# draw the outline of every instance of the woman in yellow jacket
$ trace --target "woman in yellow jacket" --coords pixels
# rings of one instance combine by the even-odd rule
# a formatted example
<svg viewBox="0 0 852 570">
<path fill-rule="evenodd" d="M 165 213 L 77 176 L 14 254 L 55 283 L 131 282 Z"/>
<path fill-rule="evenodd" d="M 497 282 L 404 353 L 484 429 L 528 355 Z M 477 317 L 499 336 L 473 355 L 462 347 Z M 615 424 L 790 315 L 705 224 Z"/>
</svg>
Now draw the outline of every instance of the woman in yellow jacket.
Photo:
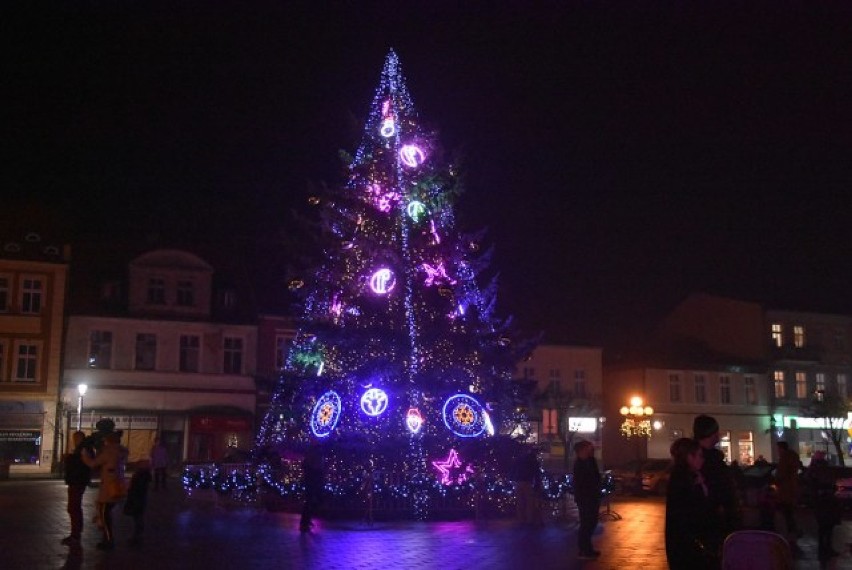
<svg viewBox="0 0 852 570">
<path fill-rule="evenodd" d="M 120 444 L 120 435 L 116 433 L 110 433 L 105 436 L 103 448 L 93 457 L 83 453 L 83 460 L 90 468 L 100 468 L 100 483 L 97 501 L 98 515 L 102 524 L 103 540 L 97 544 L 97 548 L 103 550 L 110 550 L 114 548 L 114 539 L 112 517 L 112 507 L 126 495 L 126 483 L 124 479 L 124 464 L 126 460 L 126 455 Z"/>
</svg>

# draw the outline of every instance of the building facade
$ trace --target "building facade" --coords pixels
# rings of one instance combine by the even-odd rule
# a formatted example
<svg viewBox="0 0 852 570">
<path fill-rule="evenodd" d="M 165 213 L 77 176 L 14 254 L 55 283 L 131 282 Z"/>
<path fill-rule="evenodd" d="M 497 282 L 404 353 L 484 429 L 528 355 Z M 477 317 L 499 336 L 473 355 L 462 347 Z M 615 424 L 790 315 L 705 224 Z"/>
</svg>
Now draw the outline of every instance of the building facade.
<svg viewBox="0 0 852 570">
<path fill-rule="evenodd" d="M 163 248 L 138 255 L 127 263 L 126 280 L 110 278 L 88 282 L 98 293 L 97 298 L 74 308 L 68 318 L 62 398 L 68 404 L 65 423 L 68 434 L 79 426 L 89 434 L 101 418 L 114 420 L 130 453 L 130 462 L 147 456 L 156 435 L 165 442 L 173 468 L 186 461 L 217 461 L 238 451 L 247 452 L 253 446 L 256 408 L 255 388 L 257 325 L 237 309 L 240 298 L 228 280 L 214 280 L 214 267 L 193 252 Z M 78 402 L 78 385 L 89 386 L 82 400 L 82 415 L 78 417 L 72 403 Z"/>
<path fill-rule="evenodd" d="M 0 463 L 7 463 L 11 476 L 48 475 L 59 460 L 57 422 L 58 399 L 62 358 L 62 340 L 70 248 L 46 244 L 38 234 L 31 233 L 18 240 L 0 242 Z"/>
</svg>

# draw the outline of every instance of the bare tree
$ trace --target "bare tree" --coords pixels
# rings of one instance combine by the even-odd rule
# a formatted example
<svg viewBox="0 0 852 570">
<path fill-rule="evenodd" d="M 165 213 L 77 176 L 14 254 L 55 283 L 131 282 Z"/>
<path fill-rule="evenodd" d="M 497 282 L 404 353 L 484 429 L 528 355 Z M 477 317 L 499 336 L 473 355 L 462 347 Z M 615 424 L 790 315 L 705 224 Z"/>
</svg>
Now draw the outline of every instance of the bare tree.
<svg viewBox="0 0 852 570">
<path fill-rule="evenodd" d="M 849 400 L 840 397 L 836 391 L 827 391 L 817 390 L 810 404 L 805 410 L 808 416 L 821 420 L 823 431 L 834 445 L 836 453 L 841 466 L 845 466 L 845 454 L 843 448 L 847 433 L 845 425 L 849 410 Z"/>
</svg>

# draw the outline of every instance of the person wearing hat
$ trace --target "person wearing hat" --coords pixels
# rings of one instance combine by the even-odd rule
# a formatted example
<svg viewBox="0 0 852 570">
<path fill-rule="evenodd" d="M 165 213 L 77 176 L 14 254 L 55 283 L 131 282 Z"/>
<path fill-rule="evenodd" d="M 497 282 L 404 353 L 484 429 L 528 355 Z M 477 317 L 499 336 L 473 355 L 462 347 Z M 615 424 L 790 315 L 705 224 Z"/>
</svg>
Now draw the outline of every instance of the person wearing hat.
<svg viewBox="0 0 852 570">
<path fill-rule="evenodd" d="M 710 501 L 716 511 L 721 513 L 721 525 L 725 535 L 739 529 L 741 522 L 741 513 L 736 484 L 731 470 L 725 462 L 724 454 L 717 447 L 720 440 L 718 422 L 711 416 L 702 414 L 695 418 L 693 424 L 693 437 L 699 444 L 703 450 L 704 463 L 701 471 L 708 487 Z"/>
</svg>

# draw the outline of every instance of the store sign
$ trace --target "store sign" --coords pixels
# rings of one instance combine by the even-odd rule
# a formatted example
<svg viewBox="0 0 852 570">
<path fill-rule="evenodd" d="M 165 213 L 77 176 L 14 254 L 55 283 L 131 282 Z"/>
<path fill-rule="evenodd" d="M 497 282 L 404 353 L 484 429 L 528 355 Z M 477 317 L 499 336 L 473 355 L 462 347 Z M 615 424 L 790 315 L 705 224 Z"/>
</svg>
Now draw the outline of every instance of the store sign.
<svg viewBox="0 0 852 570">
<path fill-rule="evenodd" d="M 41 437 L 41 431 L 25 430 L 0 430 L 0 443 L 11 442 L 25 442 L 39 444 Z"/>
<path fill-rule="evenodd" d="M 584 433 L 594 433 L 597 428 L 597 419 L 593 417 L 569 417 L 568 424 L 569 432 Z"/>
<path fill-rule="evenodd" d="M 83 417 L 82 426 L 88 428 L 94 428 L 98 421 L 105 418 L 112 419 L 115 423 L 115 430 L 131 430 L 135 429 L 158 430 L 158 420 L 157 416 L 127 415 L 121 415 L 91 414 L 83 413 Z M 78 414 L 70 414 L 70 424 L 74 426 L 78 425 Z"/>
</svg>

